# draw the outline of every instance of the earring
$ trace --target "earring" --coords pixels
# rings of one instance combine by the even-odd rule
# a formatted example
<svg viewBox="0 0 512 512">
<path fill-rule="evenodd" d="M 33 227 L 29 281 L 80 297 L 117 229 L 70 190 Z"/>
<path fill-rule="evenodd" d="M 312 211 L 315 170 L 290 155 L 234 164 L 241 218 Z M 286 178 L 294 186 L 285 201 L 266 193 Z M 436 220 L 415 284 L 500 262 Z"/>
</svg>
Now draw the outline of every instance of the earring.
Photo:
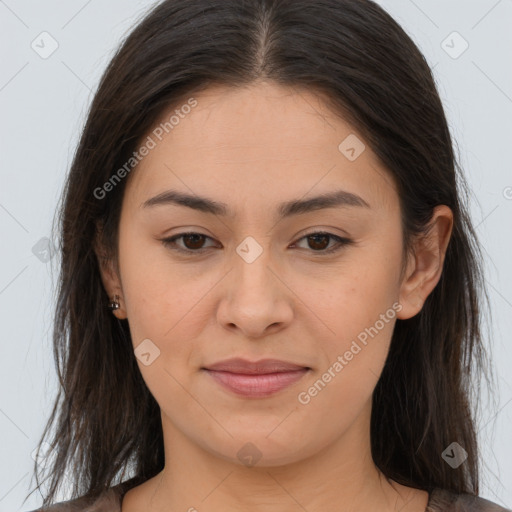
<svg viewBox="0 0 512 512">
<path fill-rule="evenodd" d="M 111 302 L 110 301 L 107 307 L 111 310 L 116 310 L 120 308 L 120 304 L 119 299 L 120 299 L 119 295 L 115 294 Z"/>
</svg>

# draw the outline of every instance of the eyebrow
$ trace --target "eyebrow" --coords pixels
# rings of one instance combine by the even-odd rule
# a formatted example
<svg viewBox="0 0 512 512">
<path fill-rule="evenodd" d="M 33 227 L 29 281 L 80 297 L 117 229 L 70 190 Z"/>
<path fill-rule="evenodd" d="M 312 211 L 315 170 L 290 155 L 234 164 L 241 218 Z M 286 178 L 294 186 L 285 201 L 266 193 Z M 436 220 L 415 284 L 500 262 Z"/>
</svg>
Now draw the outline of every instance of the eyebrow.
<svg viewBox="0 0 512 512">
<path fill-rule="evenodd" d="M 277 206 L 277 217 L 283 218 L 306 213 L 317 210 L 329 208 L 342 207 L 358 207 L 371 208 L 369 204 L 361 197 L 348 191 L 340 190 L 331 192 L 307 199 L 301 199 L 284 202 Z M 141 204 L 141 208 L 146 208 L 164 205 L 176 205 L 191 208 L 195 210 L 220 216 L 233 216 L 233 214 L 225 203 L 220 202 L 204 197 L 192 195 L 174 190 L 167 190 L 147 200 Z"/>
</svg>

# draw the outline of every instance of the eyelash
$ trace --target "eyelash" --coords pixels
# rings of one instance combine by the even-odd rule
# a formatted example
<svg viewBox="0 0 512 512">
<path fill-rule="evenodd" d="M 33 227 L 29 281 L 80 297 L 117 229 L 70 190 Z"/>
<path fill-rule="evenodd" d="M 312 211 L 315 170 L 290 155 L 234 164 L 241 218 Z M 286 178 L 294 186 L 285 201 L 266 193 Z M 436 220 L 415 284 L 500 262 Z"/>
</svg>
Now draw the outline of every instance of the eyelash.
<svg viewBox="0 0 512 512">
<path fill-rule="evenodd" d="M 337 244 L 329 249 L 325 250 L 316 250 L 318 251 L 311 250 L 311 252 L 318 254 L 331 254 L 340 250 L 353 243 L 353 240 L 330 233 L 328 232 L 321 231 L 317 232 L 312 232 L 305 235 L 298 240 L 299 241 L 315 235 L 323 235 L 335 240 Z M 185 232 L 161 240 L 164 246 L 179 252 L 189 254 L 197 253 L 201 254 L 210 248 L 208 247 L 195 250 L 189 249 L 184 249 L 178 246 L 175 241 L 186 236 L 193 235 L 198 235 L 206 238 L 207 240 L 212 238 L 201 233 L 193 232 Z"/>
</svg>

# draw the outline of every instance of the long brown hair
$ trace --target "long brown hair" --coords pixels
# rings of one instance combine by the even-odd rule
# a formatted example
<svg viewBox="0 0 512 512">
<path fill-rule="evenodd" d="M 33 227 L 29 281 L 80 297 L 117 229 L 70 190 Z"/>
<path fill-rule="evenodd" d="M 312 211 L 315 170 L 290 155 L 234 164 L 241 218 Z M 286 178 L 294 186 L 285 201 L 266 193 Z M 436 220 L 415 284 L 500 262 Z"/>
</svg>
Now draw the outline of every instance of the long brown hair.
<svg viewBox="0 0 512 512">
<path fill-rule="evenodd" d="M 165 110 L 215 83 L 237 87 L 263 79 L 291 87 L 318 91 L 335 111 L 356 127 L 394 179 L 399 191 L 405 248 L 410 251 L 412 236 L 423 233 L 436 205 L 445 204 L 453 210 L 454 226 L 440 280 L 416 317 L 396 322 L 387 362 L 374 391 L 371 424 L 371 445 L 374 463 L 388 477 L 411 487 L 431 491 L 434 487 L 477 494 L 479 466 L 473 407 L 476 403 L 475 384 L 485 369 L 481 330 L 482 305 L 487 297 L 483 284 L 481 252 L 466 208 L 468 190 L 454 153 L 448 126 L 432 73 L 423 55 L 402 28 L 381 7 L 368 0 L 167 0 L 156 6 L 124 41 L 104 73 L 90 110 L 66 183 L 58 218 L 61 264 L 54 330 L 54 356 L 61 388 L 38 447 L 50 434 L 54 460 L 49 468 L 34 465 L 38 489 L 42 486 L 41 475 L 51 482 L 43 506 L 52 503 L 67 474 L 73 483 L 72 498 L 87 494 L 93 497 L 130 475 L 132 487 L 158 474 L 165 465 L 160 409 L 142 379 L 134 354 L 127 321 L 116 319 L 105 307 L 109 299 L 102 284 L 93 244 L 100 225 L 103 245 L 116 262 L 120 209 L 127 178 L 118 180 L 103 198 L 98 192 L 128 160 Z M 455 470 L 442 460 L 441 453 L 455 440 L 469 453 L 466 462 Z"/>
</svg>

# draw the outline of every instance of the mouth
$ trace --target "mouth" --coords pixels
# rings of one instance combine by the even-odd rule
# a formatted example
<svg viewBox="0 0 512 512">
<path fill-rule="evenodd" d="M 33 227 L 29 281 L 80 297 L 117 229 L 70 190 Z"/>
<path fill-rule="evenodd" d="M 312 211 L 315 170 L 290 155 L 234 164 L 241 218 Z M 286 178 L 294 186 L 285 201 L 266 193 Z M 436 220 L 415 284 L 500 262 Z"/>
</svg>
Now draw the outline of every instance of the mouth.
<svg viewBox="0 0 512 512">
<path fill-rule="evenodd" d="M 201 368 L 209 375 L 224 389 L 237 395 L 249 398 L 261 398 L 273 395 L 299 381 L 312 368 L 284 361 L 270 359 L 252 362 L 238 358 L 234 358 Z"/>
</svg>

